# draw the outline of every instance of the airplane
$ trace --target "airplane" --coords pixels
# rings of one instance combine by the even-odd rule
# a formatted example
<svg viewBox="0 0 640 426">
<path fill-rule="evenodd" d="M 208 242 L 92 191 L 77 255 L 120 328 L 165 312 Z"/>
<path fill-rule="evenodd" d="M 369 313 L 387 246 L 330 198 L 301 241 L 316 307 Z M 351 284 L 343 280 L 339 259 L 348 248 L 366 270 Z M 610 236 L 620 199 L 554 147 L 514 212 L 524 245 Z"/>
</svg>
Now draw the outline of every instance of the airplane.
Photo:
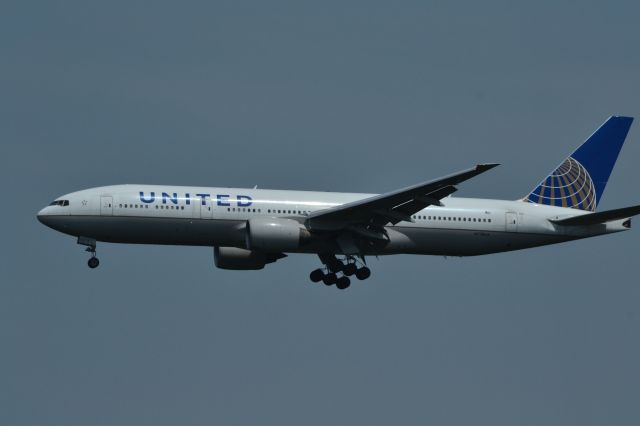
<svg viewBox="0 0 640 426">
<path fill-rule="evenodd" d="M 631 217 L 640 214 L 640 205 L 605 211 L 595 211 L 633 120 L 630 116 L 612 116 L 527 195 L 516 200 L 498 200 L 451 197 L 459 184 L 494 168 L 499 164 L 483 164 L 443 177 L 379 195 L 372 194 L 208 187 L 193 187 L 132 184 L 97 187 L 70 193 L 57 198 L 37 213 L 37 219 L 50 228 L 75 237 L 91 255 L 87 265 L 94 269 L 100 264 L 96 254 L 96 242 L 201 246 L 213 247 L 214 264 L 219 268 L 234 270 L 256 270 L 285 257 L 290 253 L 316 254 L 323 266 L 310 272 L 310 280 L 343 289 L 349 288 L 351 275 L 362 281 L 371 275 L 365 256 L 404 254 L 455 256 L 472 256 L 530 248 L 624 231 L 631 228 Z"/>
</svg>

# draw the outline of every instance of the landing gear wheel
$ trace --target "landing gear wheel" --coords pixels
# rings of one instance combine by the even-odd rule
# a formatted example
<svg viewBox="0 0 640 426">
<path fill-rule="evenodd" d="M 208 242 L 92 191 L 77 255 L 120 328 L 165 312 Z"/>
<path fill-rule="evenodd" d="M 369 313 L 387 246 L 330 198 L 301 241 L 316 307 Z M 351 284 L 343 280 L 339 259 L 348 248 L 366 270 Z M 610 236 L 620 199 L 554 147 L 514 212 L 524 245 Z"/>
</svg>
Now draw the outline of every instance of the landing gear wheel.
<svg viewBox="0 0 640 426">
<path fill-rule="evenodd" d="M 350 285 L 350 280 L 348 277 L 344 276 L 343 276 L 339 278 L 336 283 L 336 287 L 341 290 L 343 290 L 349 287 Z"/>
<path fill-rule="evenodd" d="M 364 266 L 364 267 L 357 269 L 355 273 L 356 278 L 360 280 L 364 280 L 370 277 L 371 273 L 370 269 L 368 267 Z"/>
<path fill-rule="evenodd" d="M 94 269 L 98 267 L 99 265 L 99 259 L 96 257 L 92 257 L 88 260 L 88 264 L 89 268 Z"/>
<path fill-rule="evenodd" d="M 319 282 L 323 279 L 324 275 L 324 273 L 322 269 L 315 269 L 317 270 L 313 270 L 310 274 L 310 280 L 315 283 Z"/>
<path fill-rule="evenodd" d="M 338 279 L 337 280 L 337 275 L 334 273 L 329 273 L 325 275 L 324 275 L 322 279 L 324 284 L 328 286 L 330 286 L 336 283 Z"/>
<path fill-rule="evenodd" d="M 355 263 L 347 263 L 343 269 L 343 272 L 345 276 L 350 276 L 356 273 L 357 268 Z"/>
</svg>

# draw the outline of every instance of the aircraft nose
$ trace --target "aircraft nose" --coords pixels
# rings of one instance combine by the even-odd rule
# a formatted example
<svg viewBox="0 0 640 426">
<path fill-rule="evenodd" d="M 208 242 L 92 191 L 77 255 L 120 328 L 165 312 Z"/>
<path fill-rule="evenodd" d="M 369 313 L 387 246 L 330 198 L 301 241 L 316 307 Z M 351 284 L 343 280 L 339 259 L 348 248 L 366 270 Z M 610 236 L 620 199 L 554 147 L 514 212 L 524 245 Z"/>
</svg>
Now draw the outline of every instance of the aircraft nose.
<svg viewBox="0 0 640 426">
<path fill-rule="evenodd" d="M 46 211 L 47 209 L 46 207 L 42 209 L 37 213 L 37 217 L 38 221 L 47 226 L 49 226 L 50 222 L 48 219 L 48 215 L 49 216 Z"/>
</svg>

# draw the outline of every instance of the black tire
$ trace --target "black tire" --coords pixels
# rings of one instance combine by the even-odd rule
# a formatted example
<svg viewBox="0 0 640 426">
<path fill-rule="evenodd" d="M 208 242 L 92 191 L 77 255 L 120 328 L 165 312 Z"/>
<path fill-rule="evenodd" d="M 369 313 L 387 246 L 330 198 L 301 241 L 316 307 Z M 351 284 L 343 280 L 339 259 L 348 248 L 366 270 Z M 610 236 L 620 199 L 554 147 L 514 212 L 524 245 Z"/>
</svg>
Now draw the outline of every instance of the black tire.
<svg viewBox="0 0 640 426">
<path fill-rule="evenodd" d="M 89 268 L 94 269 L 98 267 L 99 265 L 99 260 L 97 257 L 93 257 L 89 259 L 87 263 L 88 263 Z"/>
<path fill-rule="evenodd" d="M 310 274 L 310 280 L 315 283 L 322 281 L 324 276 L 324 273 L 322 269 L 315 269 L 317 270 L 313 270 Z"/>
<path fill-rule="evenodd" d="M 355 273 L 356 278 L 358 278 L 360 280 L 364 280 L 370 277 L 371 273 L 370 269 L 369 268 L 365 266 L 366 267 L 359 268 Z"/>
<path fill-rule="evenodd" d="M 345 276 L 350 276 L 354 274 L 356 272 L 357 268 L 356 264 L 352 263 L 350 263 L 344 266 L 343 272 Z"/>
<path fill-rule="evenodd" d="M 349 287 L 350 285 L 350 280 L 348 277 L 344 276 L 343 276 L 339 278 L 336 283 L 336 287 L 341 290 L 343 290 Z"/>
<path fill-rule="evenodd" d="M 330 286 L 336 283 L 337 281 L 337 275 L 334 273 L 329 273 L 325 275 L 324 275 L 322 280 L 325 285 Z"/>
</svg>

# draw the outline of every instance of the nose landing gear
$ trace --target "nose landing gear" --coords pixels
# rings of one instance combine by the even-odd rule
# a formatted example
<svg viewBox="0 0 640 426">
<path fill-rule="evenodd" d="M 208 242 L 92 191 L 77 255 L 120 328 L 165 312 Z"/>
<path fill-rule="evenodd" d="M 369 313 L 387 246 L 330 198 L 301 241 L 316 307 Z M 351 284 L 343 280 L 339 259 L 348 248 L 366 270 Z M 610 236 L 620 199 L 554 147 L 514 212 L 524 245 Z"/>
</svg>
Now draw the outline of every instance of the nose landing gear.
<svg viewBox="0 0 640 426">
<path fill-rule="evenodd" d="M 87 246 L 86 251 L 92 254 L 91 258 L 87 261 L 89 268 L 94 269 L 98 267 L 100 262 L 96 255 L 96 240 L 91 238 L 83 237 L 78 237 L 77 244 Z"/>
<path fill-rule="evenodd" d="M 87 263 L 88 263 L 89 268 L 94 269 L 99 266 L 99 260 L 95 255 L 89 259 Z"/>
</svg>

